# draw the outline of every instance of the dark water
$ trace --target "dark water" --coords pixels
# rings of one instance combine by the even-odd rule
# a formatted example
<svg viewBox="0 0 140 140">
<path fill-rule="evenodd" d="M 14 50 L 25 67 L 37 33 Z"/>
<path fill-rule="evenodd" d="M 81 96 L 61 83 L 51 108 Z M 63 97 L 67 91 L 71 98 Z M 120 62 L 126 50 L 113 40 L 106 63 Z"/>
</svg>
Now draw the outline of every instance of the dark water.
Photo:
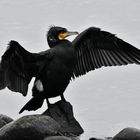
<svg viewBox="0 0 140 140">
<path fill-rule="evenodd" d="M 47 48 L 45 34 L 51 24 L 67 27 L 69 30 L 82 31 L 90 26 L 96 26 L 112 32 L 118 34 L 118 36 L 129 42 L 139 48 L 140 40 L 140 19 L 139 12 L 140 2 L 137 0 L 122 0 L 124 1 L 119 0 L 115 1 L 109 0 L 104 1 L 102 0 L 86 0 L 88 1 L 80 0 L 60 0 L 62 1 L 56 0 L 49 1 L 43 0 L 38 1 L 30 0 L 12 0 L 14 1 L 6 0 L 0 0 L 0 48 L 1 46 L 0 54 L 2 54 L 6 48 L 8 41 L 12 39 L 16 40 L 28 50 L 34 52 L 45 50 Z M 139 84 L 140 78 L 139 73 L 140 69 L 139 66 L 133 65 L 125 67 L 103 68 L 90 73 L 72 82 L 66 90 L 65 95 L 68 101 L 70 101 L 74 108 L 75 116 L 86 132 L 82 135 L 81 139 L 85 140 L 91 137 L 101 137 L 112 136 L 125 127 L 130 126 L 140 128 L 140 122 L 139 118 L 140 114 L 139 108 L 140 104 L 140 93 L 139 95 L 140 88 Z M 18 112 L 31 95 L 31 83 L 29 90 L 29 95 L 25 98 L 18 94 L 5 90 L 1 91 L 0 98 L 0 113 L 6 114 L 14 118 L 18 118 L 23 115 L 43 112 L 46 108 L 45 103 L 43 108 L 36 112 L 26 112 L 21 115 L 18 114 Z"/>
</svg>

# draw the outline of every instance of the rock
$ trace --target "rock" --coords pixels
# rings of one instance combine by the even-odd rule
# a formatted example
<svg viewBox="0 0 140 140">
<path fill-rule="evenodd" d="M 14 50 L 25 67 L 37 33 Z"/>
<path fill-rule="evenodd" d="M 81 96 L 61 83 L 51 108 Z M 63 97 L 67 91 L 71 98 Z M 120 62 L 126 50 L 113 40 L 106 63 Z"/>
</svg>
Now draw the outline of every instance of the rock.
<svg viewBox="0 0 140 140">
<path fill-rule="evenodd" d="M 104 139 L 95 138 L 91 138 L 88 140 L 102 140 Z"/>
<path fill-rule="evenodd" d="M 13 119 L 5 115 L 1 114 L 0 115 L 0 128 L 1 128 L 8 123 L 11 123 L 9 122 L 13 121 Z"/>
<path fill-rule="evenodd" d="M 55 104 L 51 104 L 47 110 L 43 113 L 43 115 L 47 115 L 51 117 L 60 124 L 60 127 L 61 125 L 60 131 L 63 135 L 67 136 L 68 133 L 68 135 L 72 134 L 72 136 L 78 136 L 84 132 L 82 128 L 78 122 L 74 117 L 72 105 L 68 102 L 65 102 L 61 100 L 61 101 L 56 102 Z"/>
<path fill-rule="evenodd" d="M 29 116 L 25 116 L 17 120 L 10 123 L 9 123 L 0 129 L 0 140 L 42 140 L 47 136 L 52 136 L 57 134 L 60 128 L 60 125 L 54 120 L 48 116 L 40 115 L 27 115 Z"/>
<path fill-rule="evenodd" d="M 17 120 L 13 121 L 12 119 L 7 117 L 8 116 L 3 116 L 1 115 L 1 126 L 3 126 L 0 130 L 0 140 L 60 140 L 69 140 L 73 139 L 73 140 L 77 138 L 76 136 L 77 136 L 83 133 L 83 130 L 79 123 L 78 123 L 74 117 L 73 112 L 72 106 L 70 103 L 62 101 L 58 101 L 57 103 L 50 105 L 48 109 L 41 115 L 29 115 L 22 117 Z M 2 121 L 4 121 L 7 123 L 3 123 Z"/>
<path fill-rule="evenodd" d="M 104 138 L 91 138 L 88 140 L 111 140 L 113 138 L 111 137 L 108 137 Z"/>
<path fill-rule="evenodd" d="M 64 136 L 50 136 L 44 139 L 45 140 L 70 140 L 72 139 Z"/>
<path fill-rule="evenodd" d="M 135 128 L 126 128 L 121 131 L 115 136 L 114 136 L 112 140 L 140 140 L 140 130 Z"/>
</svg>

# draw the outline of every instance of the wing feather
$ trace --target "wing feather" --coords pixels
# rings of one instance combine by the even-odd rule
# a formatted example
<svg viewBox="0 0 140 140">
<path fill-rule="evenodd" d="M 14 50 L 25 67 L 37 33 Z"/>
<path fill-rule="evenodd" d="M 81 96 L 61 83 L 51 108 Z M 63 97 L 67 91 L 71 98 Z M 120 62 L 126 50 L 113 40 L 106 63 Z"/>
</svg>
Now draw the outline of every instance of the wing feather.
<svg viewBox="0 0 140 140">
<path fill-rule="evenodd" d="M 117 37 L 115 37 L 117 36 L 106 31 L 102 31 L 101 29 L 93 27 L 91 27 L 84 31 L 72 42 L 77 54 L 77 63 L 75 68 L 73 72 L 74 77 L 78 77 L 85 74 L 90 71 L 96 69 L 100 68 L 103 66 L 119 66 L 124 65 L 136 63 L 134 64 L 140 64 L 140 50 L 128 43 Z"/>
<path fill-rule="evenodd" d="M 39 72 L 43 69 L 44 65 L 45 65 L 49 62 L 47 58 L 50 57 L 49 52 L 49 51 L 38 53 L 31 53 L 25 50 L 19 43 L 15 41 L 11 41 L 9 44 L 8 48 L 4 54 L 3 54 L 0 65 L 0 89 L 4 89 L 6 87 L 13 91 L 22 93 L 25 97 L 26 96 L 28 88 L 28 85 L 33 77 L 37 76 Z"/>
</svg>

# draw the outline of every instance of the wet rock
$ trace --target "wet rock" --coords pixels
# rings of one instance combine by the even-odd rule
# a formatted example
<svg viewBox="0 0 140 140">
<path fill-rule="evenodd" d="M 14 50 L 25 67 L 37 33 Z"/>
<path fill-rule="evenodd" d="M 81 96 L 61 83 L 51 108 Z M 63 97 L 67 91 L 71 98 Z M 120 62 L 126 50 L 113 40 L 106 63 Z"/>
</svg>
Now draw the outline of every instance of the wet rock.
<svg viewBox="0 0 140 140">
<path fill-rule="evenodd" d="M 115 136 L 114 137 L 112 140 L 140 140 L 140 130 L 135 128 L 126 128 L 121 131 Z"/>
<path fill-rule="evenodd" d="M 15 121 L 13 121 L 10 123 L 9 123 L 0 129 L 0 140 L 42 140 L 47 136 L 52 136 L 57 134 L 60 128 L 60 125 L 54 120 L 48 116 L 40 115 L 27 115 L 29 116 L 25 116 Z"/>
<path fill-rule="evenodd" d="M 13 119 L 5 115 L 1 114 L 0 115 L 0 128 L 9 123 L 13 121 Z"/>
<path fill-rule="evenodd" d="M 60 130 L 61 133 L 67 136 L 67 134 L 70 135 L 70 134 L 77 136 L 83 133 L 84 132 L 82 128 L 78 122 L 74 117 L 72 105 L 68 102 L 60 101 L 56 102 L 55 104 L 51 104 L 47 110 L 42 114 L 47 115 L 51 117 L 60 124 L 61 127 Z"/>
</svg>

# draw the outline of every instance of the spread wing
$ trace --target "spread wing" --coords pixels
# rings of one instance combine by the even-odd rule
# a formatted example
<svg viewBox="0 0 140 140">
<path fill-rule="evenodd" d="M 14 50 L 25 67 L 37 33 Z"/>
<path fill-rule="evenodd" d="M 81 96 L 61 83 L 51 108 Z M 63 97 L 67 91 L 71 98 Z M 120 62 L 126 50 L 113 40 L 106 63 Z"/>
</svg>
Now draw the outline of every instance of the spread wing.
<svg viewBox="0 0 140 140">
<path fill-rule="evenodd" d="M 105 31 L 100 30 L 99 28 L 91 27 L 84 31 L 72 42 L 77 54 L 77 64 L 74 70 L 73 74 L 73 78 L 78 77 L 85 74 L 90 71 L 96 69 L 100 68 L 103 66 L 117 66 L 130 64 L 134 63 L 136 64 L 140 64 L 140 50 L 136 48 L 130 44 L 115 36 L 115 35 Z"/>
<path fill-rule="evenodd" d="M 5 53 L 3 54 L 0 65 L 0 89 L 4 89 L 6 87 L 13 91 L 22 93 L 25 97 L 26 96 L 28 88 L 28 84 L 29 84 L 32 78 L 32 77 L 36 77 L 38 74 L 49 61 L 51 57 L 51 55 L 50 50 L 44 52 L 38 53 L 31 53 L 25 50 L 19 43 L 15 41 L 11 41 Z"/>
</svg>

